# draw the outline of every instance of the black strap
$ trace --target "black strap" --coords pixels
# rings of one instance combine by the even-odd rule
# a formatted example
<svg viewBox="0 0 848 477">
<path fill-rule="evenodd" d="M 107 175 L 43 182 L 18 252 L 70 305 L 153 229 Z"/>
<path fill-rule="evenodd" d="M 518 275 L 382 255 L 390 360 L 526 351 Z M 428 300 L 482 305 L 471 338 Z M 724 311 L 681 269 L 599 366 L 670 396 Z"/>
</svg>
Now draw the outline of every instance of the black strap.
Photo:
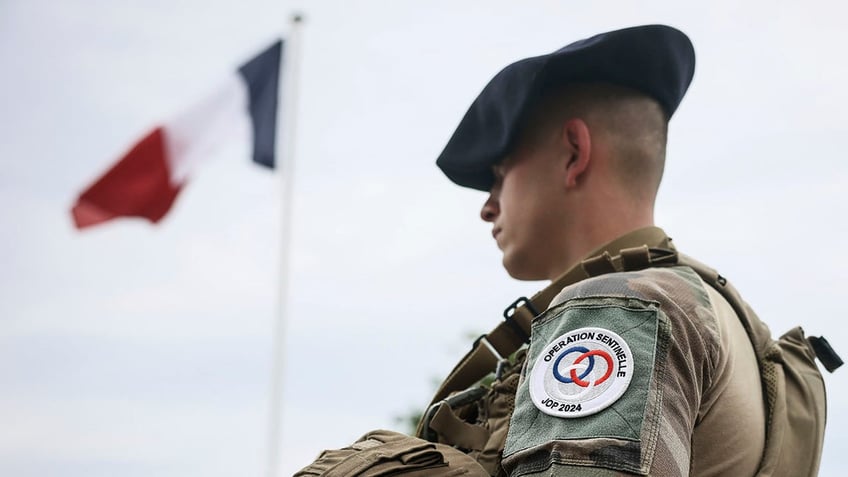
<svg viewBox="0 0 848 477">
<path fill-rule="evenodd" d="M 811 345 L 816 355 L 828 372 L 832 373 L 837 369 L 844 364 L 843 361 L 823 336 L 817 337 L 811 336 L 807 338 Z"/>
</svg>

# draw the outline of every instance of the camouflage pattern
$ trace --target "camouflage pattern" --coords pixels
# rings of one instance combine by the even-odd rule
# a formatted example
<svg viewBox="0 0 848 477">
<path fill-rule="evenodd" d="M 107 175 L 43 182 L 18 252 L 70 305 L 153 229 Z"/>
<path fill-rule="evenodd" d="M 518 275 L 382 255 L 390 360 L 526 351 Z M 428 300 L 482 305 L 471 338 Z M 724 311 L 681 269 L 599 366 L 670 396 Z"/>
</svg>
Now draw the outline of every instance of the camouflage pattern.
<svg viewBox="0 0 848 477">
<path fill-rule="evenodd" d="M 504 456 L 525 451 L 538 452 L 538 443 L 554 443 L 568 441 L 576 451 L 563 453 L 558 449 L 561 459 L 575 464 L 590 465 L 602 460 L 615 469 L 643 474 L 652 456 L 660 423 L 661 393 L 653 376 L 664 376 L 666 357 L 670 337 L 669 320 L 654 302 L 610 296 L 573 298 L 551 308 L 533 323 L 533 336 L 526 374 L 530 374 L 542 349 L 564 333 L 589 326 L 598 327 L 618 334 L 629 346 L 633 354 L 633 378 L 624 394 L 608 408 L 579 418 L 566 418 L 540 413 L 529 392 L 525 381 L 518 391 L 516 409 L 512 419 Z M 602 442 L 597 440 L 597 435 L 606 437 Z"/>
<path fill-rule="evenodd" d="M 643 326 L 656 331 L 655 340 L 626 338 L 635 354 L 651 357 L 635 369 L 634 380 L 616 404 L 593 415 L 570 419 L 549 416 L 538 410 L 529 398 L 527 379 L 523 379 L 517 392 L 515 408 L 503 454 L 503 470 L 509 475 L 716 475 L 753 476 L 762 456 L 765 425 L 760 380 L 753 351 L 743 328 L 727 302 L 704 283 L 691 268 L 682 266 L 603 275 L 585 280 L 565 288 L 533 325 L 533 335 L 524 375 L 529 375 L 537 355 L 550 339 L 593 322 L 620 329 Z"/>
<path fill-rule="evenodd" d="M 423 420 L 419 427 L 434 444 L 388 431 L 374 431 L 350 447 L 325 453 L 297 475 L 439 475 L 550 476 L 558 475 L 611 476 L 622 475 L 799 477 L 817 475 L 825 424 L 825 387 L 815 363 L 815 353 L 799 327 L 776 340 L 729 283 L 715 271 L 686 256 L 677 254 L 662 230 L 654 227 L 631 232 L 599 249 L 532 299 L 540 308 L 551 299 L 546 311 L 532 322 L 531 347 L 522 349 L 516 340 L 509 364 L 492 384 L 463 391 L 463 387 L 485 375 L 482 367 L 458 378 L 432 401 L 444 419 Z M 574 330 L 593 326 L 614 332 L 627 341 L 632 352 L 634 372 L 628 388 L 610 406 L 580 417 L 543 414 L 527 397 L 535 359 L 551 340 Z M 659 262 L 624 253 L 650 249 Z M 484 346 L 478 340 L 472 353 Z"/>
</svg>

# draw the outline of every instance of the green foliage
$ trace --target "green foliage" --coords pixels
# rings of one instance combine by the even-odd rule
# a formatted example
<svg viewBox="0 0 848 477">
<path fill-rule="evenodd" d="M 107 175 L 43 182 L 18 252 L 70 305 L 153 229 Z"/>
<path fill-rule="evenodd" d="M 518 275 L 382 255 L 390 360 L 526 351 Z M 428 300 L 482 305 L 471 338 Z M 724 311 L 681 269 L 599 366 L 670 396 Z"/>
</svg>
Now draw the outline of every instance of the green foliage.
<svg viewBox="0 0 848 477">
<path fill-rule="evenodd" d="M 399 431 L 410 435 L 414 435 L 416 431 L 419 422 L 423 416 L 423 411 L 419 409 L 411 409 L 404 414 L 394 417 L 395 424 L 399 426 Z"/>
</svg>

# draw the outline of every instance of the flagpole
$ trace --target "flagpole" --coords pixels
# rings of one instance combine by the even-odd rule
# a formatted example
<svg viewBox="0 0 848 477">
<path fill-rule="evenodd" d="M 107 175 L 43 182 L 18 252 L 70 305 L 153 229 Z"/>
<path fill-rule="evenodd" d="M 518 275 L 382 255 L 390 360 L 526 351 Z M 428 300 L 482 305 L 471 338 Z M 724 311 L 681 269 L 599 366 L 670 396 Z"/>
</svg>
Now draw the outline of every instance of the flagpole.
<svg viewBox="0 0 848 477">
<path fill-rule="evenodd" d="M 280 222 L 279 279 L 277 311 L 272 340 L 272 357 L 270 383 L 270 394 L 268 424 L 267 477 L 276 477 L 279 471 L 282 427 L 282 401 L 285 364 L 286 313 L 290 274 L 289 270 L 290 244 L 292 233 L 292 214 L 295 156 L 298 89 L 300 50 L 300 30 L 303 22 L 302 15 L 294 14 L 291 19 L 291 24 L 285 44 L 283 60 L 281 63 L 283 84 L 282 95 L 283 112 L 280 138 L 277 149 L 283 151 L 278 157 L 278 164 L 280 180 Z"/>
</svg>

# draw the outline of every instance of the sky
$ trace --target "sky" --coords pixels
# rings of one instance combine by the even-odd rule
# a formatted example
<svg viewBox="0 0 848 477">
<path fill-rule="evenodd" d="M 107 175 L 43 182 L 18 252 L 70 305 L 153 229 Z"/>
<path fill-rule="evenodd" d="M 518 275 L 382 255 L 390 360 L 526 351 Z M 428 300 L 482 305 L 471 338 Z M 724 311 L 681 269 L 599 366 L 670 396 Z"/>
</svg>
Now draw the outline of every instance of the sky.
<svg viewBox="0 0 848 477">
<path fill-rule="evenodd" d="M 325 449 L 345 446 L 372 428 L 404 429 L 395 419 L 426 405 L 437 382 L 468 349 L 468 337 L 493 328 L 507 304 L 544 287 L 544 283 L 514 281 L 504 271 L 488 225 L 477 218 L 486 195 L 452 185 L 433 163 L 473 98 L 499 69 L 517 59 L 544 53 L 599 32 L 645 23 L 666 23 L 690 35 L 698 58 L 693 84 L 671 122 L 666 171 L 656 218 L 682 251 L 716 267 L 735 284 L 777 335 L 801 323 L 810 334 L 824 334 L 844 357 L 848 353 L 843 301 L 848 274 L 845 138 L 848 134 L 848 63 L 844 58 L 846 5 L 836 1 L 656 2 L 488 1 L 204 1 L 0 0 L 0 167 L 0 345 L 0 474 L 20 476 L 192 476 L 265 475 L 273 332 L 280 298 L 281 174 L 292 174 L 293 186 L 286 315 L 279 475 L 291 475 Z M 203 98 L 250 56 L 290 30 L 289 18 L 296 10 L 304 15 L 293 163 L 275 174 L 250 163 L 247 141 L 230 141 L 196 173 L 165 220 L 156 227 L 139 220 L 121 220 L 82 232 L 74 229 L 68 212 L 77 194 L 151 127 Z M 820 475 L 841 475 L 840 455 L 848 453 L 848 391 L 843 370 L 828 376 L 828 427 Z"/>
</svg>

